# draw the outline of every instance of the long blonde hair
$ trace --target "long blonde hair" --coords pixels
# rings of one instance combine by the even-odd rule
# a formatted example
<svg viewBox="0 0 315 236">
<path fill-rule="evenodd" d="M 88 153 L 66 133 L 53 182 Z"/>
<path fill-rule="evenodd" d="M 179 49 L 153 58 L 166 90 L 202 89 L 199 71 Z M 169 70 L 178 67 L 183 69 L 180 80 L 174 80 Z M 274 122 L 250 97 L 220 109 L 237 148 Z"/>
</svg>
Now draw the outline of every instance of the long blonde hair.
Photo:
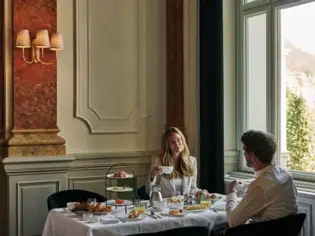
<svg viewBox="0 0 315 236">
<path fill-rule="evenodd" d="M 179 169 L 175 169 L 175 165 L 173 171 L 169 176 L 170 179 L 177 178 L 181 178 L 184 176 L 193 176 L 194 174 L 194 168 L 193 168 L 191 163 L 189 160 L 190 153 L 187 145 L 185 137 L 181 131 L 178 128 L 174 127 L 170 127 L 168 128 L 167 128 L 162 136 L 161 145 L 161 151 L 160 156 L 161 162 L 163 166 L 168 166 L 173 165 L 173 160 L 171 150 L 169 144 L 169 137 L 173 134 L 175 133 L 179 135 L 181 139 L 183 147 L 183 151 L 180 153 L 179 162 Z"/>
</svg>

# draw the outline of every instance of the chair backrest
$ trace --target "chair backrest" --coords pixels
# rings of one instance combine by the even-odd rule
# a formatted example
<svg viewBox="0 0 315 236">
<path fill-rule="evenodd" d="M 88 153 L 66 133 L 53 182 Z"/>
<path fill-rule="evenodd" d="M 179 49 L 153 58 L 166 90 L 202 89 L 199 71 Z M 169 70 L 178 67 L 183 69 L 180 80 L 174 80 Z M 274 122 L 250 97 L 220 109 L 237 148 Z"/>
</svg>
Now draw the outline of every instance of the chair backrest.
<svg viewBox="0 0 315 236">
<path fill-rule="evenodd" d="M 102 202 L 106 201 L 106 198 L 100 194 L 84 190 L 72 189 L 68 190 L 65 190 L 54 193 L 48 197 L 47 201 L 48 209 L 49 211 L 54 208 L 59 208 L 66 207 L 66 206 L 68 202 L 86 202 L 88 198 L 96 198 L 98 202 Z"/>
<path fill-rule="evenodd" d="M 145 186 L 141 186 L 137 191 L 137 195 L 140 199 L 145 200 L 149 200 L 150 198 L 149 194 L 146 192 L 146 190 Z"/>
<path fill-rule="evenodd" d="M 253 236 L 251 235 L 260 236 L 266 235 L 271 236 L 275 235 L 276 236 L 280 235 L 291 236 L 297 236 L 299 235 L 304 222 L 306 217 L 306 214 L 302 212 L 298 212 L 298 213 L 277 219 L 273 220 L 259 222 L 241 225 L 233 228 L 228 229 L 225 234 L 225 236 Z"/>
<path fill-rule="evenodd" d="M 131 235 L 134 236 L 190 236 L 194 235 L 203 236 L 208 236 L 209 234 L 209 230 L 207 227 L 197 226 L 191 226 L 187 227 L 175 228 L 172 229 L 159 232 L 151 233 L 144 233 Z"/>
</svg>

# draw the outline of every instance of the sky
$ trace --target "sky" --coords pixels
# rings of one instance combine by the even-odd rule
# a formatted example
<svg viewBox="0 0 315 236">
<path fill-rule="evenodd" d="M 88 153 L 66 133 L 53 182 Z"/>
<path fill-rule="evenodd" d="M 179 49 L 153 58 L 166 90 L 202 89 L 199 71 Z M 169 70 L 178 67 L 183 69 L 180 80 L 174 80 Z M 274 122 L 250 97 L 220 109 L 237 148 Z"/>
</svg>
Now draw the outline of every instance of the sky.
<svg viewBox="0 0 315 236">
<path fill-rule="evenodd" d="M 311 53 L 315 55 L 315 2 L 305 4 L 284 9 L 281 10 L 281 32 L 283 36 L 287 39 L 295 46 L 306 52 Z"/>
</svg>

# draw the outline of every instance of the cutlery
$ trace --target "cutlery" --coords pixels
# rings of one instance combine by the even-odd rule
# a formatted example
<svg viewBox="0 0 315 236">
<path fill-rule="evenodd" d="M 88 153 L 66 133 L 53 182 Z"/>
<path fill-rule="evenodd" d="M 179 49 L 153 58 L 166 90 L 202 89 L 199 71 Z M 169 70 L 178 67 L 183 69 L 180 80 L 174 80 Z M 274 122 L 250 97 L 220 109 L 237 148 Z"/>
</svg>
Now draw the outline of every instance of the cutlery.
<svg viewBox="0 0 315 236">
<path fill-rule="evenodd" d="M 210 210 L 214 211 L 215 212 L 219 212 L 214 208 L 210 208 Z"/>
<path fill-rule="evenodd" d="M 146 214 L 146 215 L 154 219 L 157 219 L 157 217 L 153 215 L 151 215 L 147 213 Z"/>
<path fill-rule="evenodd" d="M 156 214 L 152 211 L 150 211 L 151 213 L 151 215 L 153 215 L 157 217 L 158 218 L 162 218 L 162 217 Z"/>
</svg>

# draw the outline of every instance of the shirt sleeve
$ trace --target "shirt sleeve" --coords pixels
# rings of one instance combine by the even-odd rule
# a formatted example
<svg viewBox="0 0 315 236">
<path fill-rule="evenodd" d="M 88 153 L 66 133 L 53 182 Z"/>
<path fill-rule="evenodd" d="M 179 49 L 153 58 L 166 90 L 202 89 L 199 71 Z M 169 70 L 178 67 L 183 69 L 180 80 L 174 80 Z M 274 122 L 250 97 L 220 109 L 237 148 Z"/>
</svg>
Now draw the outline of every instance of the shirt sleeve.
<svg viewBox="0 0 315 236">
<path fill-rule="evenodd" d="M 227 203 L 226 204 L 226 210 L 228 222 L 230 227 L 235 227 L 239 225 L 243 224 L 252 217 L 256 215 L 262 211 L 265 207 L 265 195 L 263 190 L 253 182 L 253 183 L 249 184 L 247 191 L 242 199 L 238 205 L 237 200 L 237 196 L 235 192 L 229 194 L 226 199 Z"/>
</svg>

